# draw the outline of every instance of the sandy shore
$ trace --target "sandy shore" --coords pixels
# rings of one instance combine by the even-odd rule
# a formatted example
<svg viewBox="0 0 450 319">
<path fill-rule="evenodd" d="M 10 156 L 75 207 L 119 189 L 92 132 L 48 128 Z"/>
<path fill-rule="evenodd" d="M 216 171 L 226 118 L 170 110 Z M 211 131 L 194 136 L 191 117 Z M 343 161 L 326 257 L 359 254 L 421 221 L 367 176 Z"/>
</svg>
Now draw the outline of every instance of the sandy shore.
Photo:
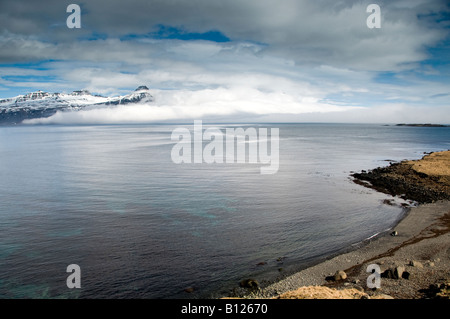
<svg viewBox="0 0 450 319">
<path fill-rule="evenodd" d="M 382 171 L 369 172 L 378 177 L 383 174 L 383 183 L 376 186 L 381 192 L 383 184 L 390 185 L 386 193 L 401 195 L 415 193 L 423 204 L 412 208 L 393 230 L 394 233 L 385 234 L 372 240 L 355 250 L 338 256 L 294 274 L 267 287 L 249 293 L 248 298 L 298 298 L 302 299 L 355 298 L 392 298 L 397 299 L 448 298 L 450 279 L 450 205 L 448 187 L 450 160 L 450 151 L 426 155 L 422 160 L 397 163 Z M 379 288 L 368 287 L 368 277 L 371 276 L 369 283 L 375 283 L 373 274 L 367 271 L 367 267 L 374 264 L 380 266 L 380 275 Z M 339 270 L 345 273 L 344 278 L 334 277 Z M 412 192 L 405 192 L 405 188 L 408 184 L 413 188 Z M 393 189 L 392 184 L 402 186 L 397 190 Z M 372 183 L 365 185 L 373 188 Z M 405 197 L 411 199 L 410 195 Z"/>
</svg>

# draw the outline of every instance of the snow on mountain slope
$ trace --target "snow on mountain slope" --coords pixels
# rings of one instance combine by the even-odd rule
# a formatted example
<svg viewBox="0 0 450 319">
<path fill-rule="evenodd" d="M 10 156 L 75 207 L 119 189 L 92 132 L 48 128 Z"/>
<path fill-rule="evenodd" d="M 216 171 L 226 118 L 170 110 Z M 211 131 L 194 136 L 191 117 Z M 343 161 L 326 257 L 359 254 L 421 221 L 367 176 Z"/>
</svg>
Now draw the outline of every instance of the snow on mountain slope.
<svg viewBox="0 0 450 319">
<path fill-rule="evenodd" d="M 104 104 L 109 105 L 114 104 L 112 105 L 122 104 L 137 103 L 141 103 L 152 102 L 153 98 L 151 94 L 149 93 L 149 89 L 145 86 L 139 86 L 134 92 L 125 96 L 113 99 L 109 101 L 104 103 Z"/>
<path fill-rule="evenodd" d="M 19 123 L 26 119 L 52 116 L 58 111 L 76 111 L 87 107 L 91 108 L 112 105 L 134 104 L 147 103 L 153 102 L 153 97 L 146 86 L 139 86 L 135 91 L 127 95 L 116 97 L 105 97 L 91 94 L 88 90 L 74 91 L 70 94 L 62 93 L 51 93 L 38 91 L 10 98 L 0 100 L 0 123 Z"/>
</svg>

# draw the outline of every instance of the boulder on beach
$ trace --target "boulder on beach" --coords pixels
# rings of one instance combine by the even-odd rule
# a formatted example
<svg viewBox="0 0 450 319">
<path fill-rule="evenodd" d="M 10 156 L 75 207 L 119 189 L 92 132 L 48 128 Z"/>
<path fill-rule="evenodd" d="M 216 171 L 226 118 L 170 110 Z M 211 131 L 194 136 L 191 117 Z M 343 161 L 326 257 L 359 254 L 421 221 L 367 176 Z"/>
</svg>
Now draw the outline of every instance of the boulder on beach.
<svg viewBox="0 0 450 319">
<path fill-rule="evenodd" d="M 410 266 L 419 268 L 423 268 L 423 264 L 420 262 L 415 260 L 411 260 L 409 264 Z"/>
<path fill-rule="evenodd" d="M 405 271 L 405 267 L 403 266 L 395 266 L 384 271 L 381 275 L 382 278 L 393 279 L 401 279 L 403 274 Z"/>
<path fill-rule="evenodd" d="M 336 272 L 334 276 L 334 280 L 336 281 L 345 280 L 347 278 L 347 274 L 342 270 L 340 270 Z"/>
<path fill-rule="evenodd" d="M 245 279 L 240 282 L 240 286 L 244 288 L 252 289 L 256 289 L 259 288 L 259 282 L 254 279 Z"/>
</svg>

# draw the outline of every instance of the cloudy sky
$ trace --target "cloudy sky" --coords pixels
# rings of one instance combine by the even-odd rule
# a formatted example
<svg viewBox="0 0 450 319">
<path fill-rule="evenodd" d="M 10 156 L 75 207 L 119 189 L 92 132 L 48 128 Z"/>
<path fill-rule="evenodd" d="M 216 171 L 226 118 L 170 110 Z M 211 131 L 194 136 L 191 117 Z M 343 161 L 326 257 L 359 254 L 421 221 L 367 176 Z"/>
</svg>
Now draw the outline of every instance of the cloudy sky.
<svg viewBox="0 0 450 319">
<path fill-rule="evenodd" d="M 127 94 L 140 85 L 147 85 L 155 99 L 154 105 L 142 108 L 116 109 L 108 115 L 100 112 L 91 116 L 158 121 L 188 119 L 201 119 L 214 121 L 307 122 L 417 122 L 450 123 L 450 5 L 444 0 L 355 1 L 321 0 L 155 0 L 144 1 L 130 0 L 63 1 L 58 0 L 34 1 L 0 0 L 0 99 L 39 90 L 68 93 L 74 90 L 87 89 L 96 94 L 111 96 Z M 81 9 L 81 28 L 67 28 L 67 5 L 77 3 Z M 381 28 L 367 28 L 368 7 L 373 2 L 381 8 Z"/>
</svg>

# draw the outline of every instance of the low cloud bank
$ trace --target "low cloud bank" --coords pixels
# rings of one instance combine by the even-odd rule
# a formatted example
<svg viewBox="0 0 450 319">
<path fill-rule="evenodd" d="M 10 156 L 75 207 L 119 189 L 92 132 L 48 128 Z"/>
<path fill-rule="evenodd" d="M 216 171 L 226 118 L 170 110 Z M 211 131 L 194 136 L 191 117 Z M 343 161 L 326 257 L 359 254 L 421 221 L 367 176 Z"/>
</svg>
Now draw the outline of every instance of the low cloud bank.
<svg viewBox="0 0 450 319">
<path fill-rule="evenodd" d="M 91 107 L 78 111 L 61 111 L 50 117 L 28 120 L 24 123 L 31 124 L 122 124 L 168 122 L 201 119 L 215 121 L 239 122 L 243 120 L 258 121 L 262 117 L 270 118 L 271 115 L 276 114 L 288 120 L 291 115 L 295 114 L 341 112 L 358 109 L 358 107 L 348 107 L 322 103 L 311 97 L 295 97 L 284 93 L 264 92 L 254 89 L 226 89 L 220 88 L 195 91 L 160 91 L 155 93 L 155 102 L 151 104 L 131 104 L 108 107 Z"/>
</svg>

